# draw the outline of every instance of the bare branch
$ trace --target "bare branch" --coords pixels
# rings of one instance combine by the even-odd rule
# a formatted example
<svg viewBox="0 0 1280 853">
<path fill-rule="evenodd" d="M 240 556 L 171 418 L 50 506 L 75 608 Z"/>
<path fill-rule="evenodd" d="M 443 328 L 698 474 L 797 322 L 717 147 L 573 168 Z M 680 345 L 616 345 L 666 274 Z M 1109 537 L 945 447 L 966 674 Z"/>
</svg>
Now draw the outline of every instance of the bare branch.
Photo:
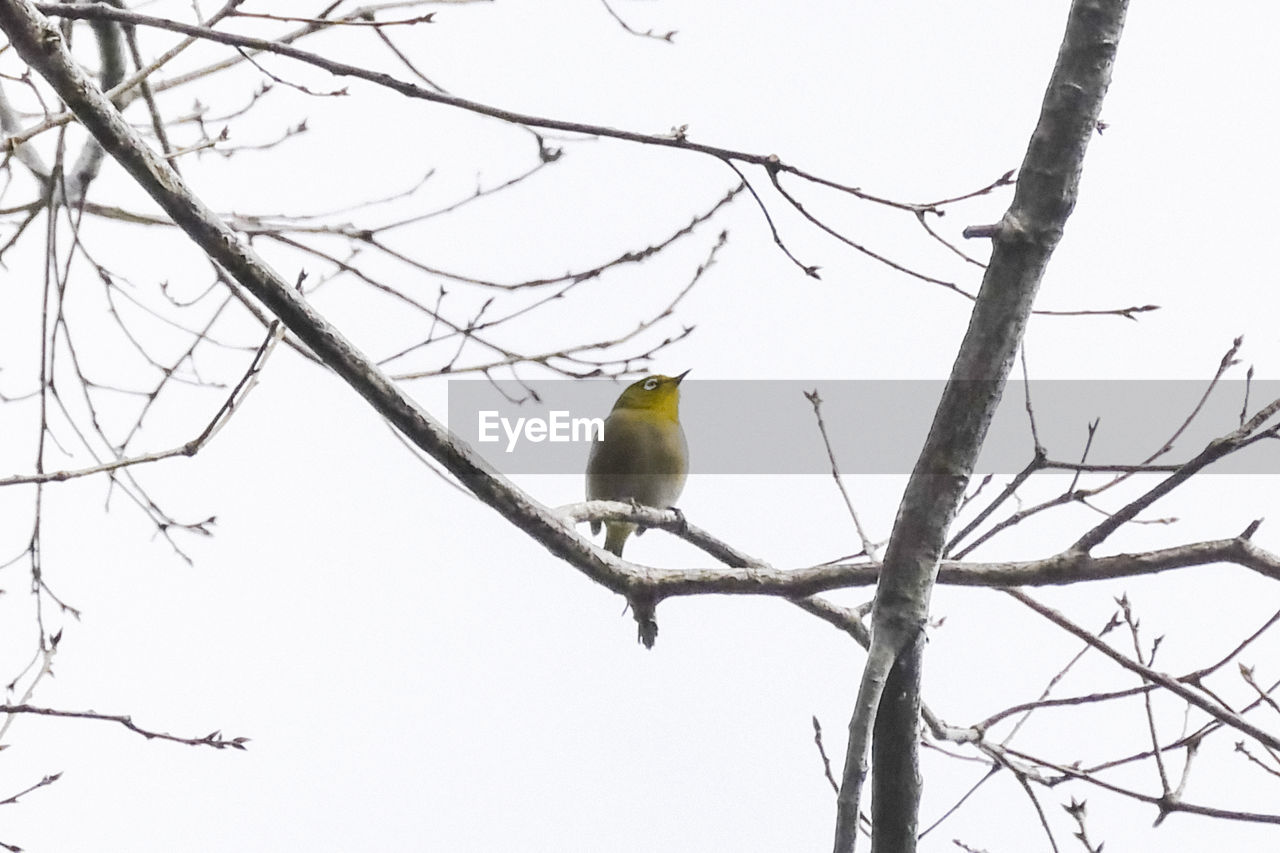
<svg viewBox="0 0 1280 853">
<path fill-rule="evenodd" d="M 663 33 L 657 33 L 651 29 L 641 31 L 634 28 L 616 13 L 607 0 L 601 0 L 602 4 L 610 16 L 627 32 L 635 36 L 651 38 L 669 43 L 673 43 L 677 31 L 673 30 Z"/>
<path fill-rule="evenodd" d="M 1280 749 L 1280 737 L 1261 729 L 1220 703 L 1206 698 L 1170 677 L 1149 668 L 1124 656 L 1099 639 L 1075 625 L 1053 609 L 1041 604 L 1018 590 L 1008 589 L 1006 593 L 1060 627 L 1085 641 L 1124 668 L 1168 690 L 1211 716 L 1219 722 L 1245 733 L 1271 748 Z"/>
<path fill-rule="evenodd" d="M 12 715 L 29 714 L 52 717 L 86 719 L 117 723 L 149 740 L 156 739 L 195 746 L 207 746 L 217 749 L 233 749 L 243 751 L 250 738 L 242 737 L 225 738 L 221 732 L 216 730 L 203 737 L 193 738 L 179 736 L 143 728 L 135 724 L 129 716 L 101 714 L 93 711 L 71 711 L 34 706 L 27 704 L 9 705 L 0 705 L 0 714 Z"/>
<path fill-rule="evenodd" d="M 822 400 L 816 389 L 811 392 L 806 392 L 805 396 L 812 404 L 817 423 L 831 467 L 831 473 L 853 522 L 862 545 L 862 553 L 872 560 L 876 558 L 876 546 L 863 527 L 842 479 L 821 411 Z"/>
<path fill-rule="evenodd" d="M 918 647 L 946 534 L 962 498 L 1022 336 L 1043 273 L 1074 204 L 1085 152 L 1099 115 L 1123 25 L 1126 2 L 1073 2 L 1063 43 L 1025 159 L 1011 207 L 1002 220 L 978 300 L 924 446 L 907 485 L 885 555 L 884 568 L 878 583 L 868 670 L 886 656 L 892 662 L 888 695 L 918 702 L 920 673 L 914 653 L 898 668 L 896 656 Z M 834 847 L 836 853 L 853 851 L 856 839 L 856 819 L 863 764 L 851 752 L 844 771 Z M 896 720 L 876 721 L 876 748 L 887 756 L 911 753 L 917 740 L 916 719 L 900 715 Z M 877 820 L 876 831 L 914 847 L 916 812 L 909 802 L 894 814 L 895 826 Z M 883 799 L 918 797 L 918 788 L 904 793 L 902 776 L 875 780 L 884 782 Z M 853 717 L 856 723 L 863 708 L 881 686 L 876 677 L 864 677 Z"/>
<path fill-rule="evenodd" d="M 1 800 L 0 801 L 0 806 L 14 804 L 22 797 L 34 791 L 52 784 L 61 778 L 62 772 L 47 775 L 37 782 L 20 791 Z M 11 850 L 17 850 L 20 848 L 0 844 Z"/>
<path fill-rule="evenodd" d="M 839 794 L 839 787 L 833 775 L 830 761 L 826 753 L 822 738 L 822 732 L 820 724 L 816 716 L 812 716 L 812 722 L 814 733 L 814 738 L 824 769 L 825 776 L 835 793 Z"/>
<path fill-rule="evenodd" d="M 218 410 L 199 435 L 182 445 L 166 450 L 118 459 L 85 468 L 41 473 L 30 475 L 15 475 L 0 479 L 0 487 L 38 483 L 59 482 L 97 474 L 117 471 L 121 469 L 181 456 L 191 457 L 198 453 L 226 423 L 243 402 L 256 383 L 266 361 L 274 347 L 283 334 L 283 327 L 274 321 L 270 327 L 266 338 L 258 349 L 249 367 Z"/>
</svg>

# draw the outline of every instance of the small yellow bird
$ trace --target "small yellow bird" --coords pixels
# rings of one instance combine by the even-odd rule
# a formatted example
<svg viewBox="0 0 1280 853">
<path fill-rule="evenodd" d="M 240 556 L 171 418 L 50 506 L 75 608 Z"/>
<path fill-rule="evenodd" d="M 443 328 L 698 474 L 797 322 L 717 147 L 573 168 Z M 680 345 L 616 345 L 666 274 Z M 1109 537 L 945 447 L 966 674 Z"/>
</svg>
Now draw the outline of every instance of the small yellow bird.
<svg viewBox="0 0 1280 853">
<path fill-rule="evenodd" d="M 676 376 L 654 375 L 636 382 L 623 391 L 604 423 L 603 437 L 593 445 L 587 465 L 586 492 L 588 500 L 632 501 L 642 505 L 663 509 L 673 506 L 684 486 L 688 470 L 688 446 L 678 417 L 679 385 L 689 370 Z M 626 539 L 638 527 L 634 522 L 605 522 L 606 532 L 605 548 L 620 557 Z M 601 522 L 591 522 L 592 534 L 599 532 Z"/>
</svg>

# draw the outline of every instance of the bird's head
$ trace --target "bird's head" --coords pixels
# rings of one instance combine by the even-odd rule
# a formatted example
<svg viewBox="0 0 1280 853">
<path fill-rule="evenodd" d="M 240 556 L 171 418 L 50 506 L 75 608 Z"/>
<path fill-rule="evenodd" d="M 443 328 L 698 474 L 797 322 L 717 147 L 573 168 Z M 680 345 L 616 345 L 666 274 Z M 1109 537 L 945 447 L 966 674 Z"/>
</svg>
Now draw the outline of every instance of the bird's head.
<svg viewBox="0 0 1280 853">
<path fill-rule="evenodd" d="M 678 420 L 679 385 L 689 371 L 687 370 L 677 376 L 655 375 L 637 381 L 624 390 L 615 404 L 614 410 L 625 409 L 648 411 L 673 420 Z"/>
</svg>

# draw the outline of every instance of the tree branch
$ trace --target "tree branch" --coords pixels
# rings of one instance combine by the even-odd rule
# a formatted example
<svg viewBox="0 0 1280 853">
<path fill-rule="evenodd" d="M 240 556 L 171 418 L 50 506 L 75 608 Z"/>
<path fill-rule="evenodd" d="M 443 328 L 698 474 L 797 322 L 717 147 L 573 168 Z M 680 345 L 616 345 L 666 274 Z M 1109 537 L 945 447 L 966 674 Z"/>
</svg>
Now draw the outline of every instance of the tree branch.
<svg viewBox="0 0 1280 853">
<path fill-rule="evenodd" d="M 993 237 L 993 253 L 968 328 L 924 446 L 907 485 L 888 546 L 876 596 L 870 658 L 877 659 L 877 648 L 887 648 L 895 659 L 913 647 L 925 622 L 945 537 L 968 482 L 1023 333 L 1042 275 L 1074 205 L 1085 152 L 1094 131 L 1108 84 L 1127 4 L 1122 0 L 1077 0 L 1072 6 L 1058 59 L 1021 169 L 1013 201 Z M 841 853 L 854 850 L 864 758 L 848 756 L 838 806 L 835 851 Z M 912 750 L 918 737 L 916 718 L 903 715 L 890 722 L 876 721 L 876 738 L 890 740 L 876 754 L 902 754 Z M 895 816 L 901 826 L 873 828 L 873 850 L 914 851 L 915 814 L 904 809 Z M 895 697 L 919 696 L 919 656 L 908 655 L 893 666 L 884 692 Z M 879 797 L 903 796 L 898 781 L 876 775 Z M 851 723 L 850 742 L 865 740 L 865 735 L 851 730 L 861 720 L 856 713 Z M 896 838 L 902 846 L 891 848 L 879 839 Z"/>
<path fill-rule="evenodd" d="M 159 739 L 192 746 L 208 746 L 217 749 L 232 749 L 243 751 L 249 739 L 244 737 L 225 738 L 220 731 L 216 730 L 201 738 L 190 738 L 142 728 L 135 724 L 128 715 L 111 715 L 90 711 L 71 711 L 34 706 L 27 704 L 17 705 L 0 705 L 0 713 L 9 715 L 26 714 L 66 718 L 87 719 L 117 723 L 147 739 Z"/>
</svg>

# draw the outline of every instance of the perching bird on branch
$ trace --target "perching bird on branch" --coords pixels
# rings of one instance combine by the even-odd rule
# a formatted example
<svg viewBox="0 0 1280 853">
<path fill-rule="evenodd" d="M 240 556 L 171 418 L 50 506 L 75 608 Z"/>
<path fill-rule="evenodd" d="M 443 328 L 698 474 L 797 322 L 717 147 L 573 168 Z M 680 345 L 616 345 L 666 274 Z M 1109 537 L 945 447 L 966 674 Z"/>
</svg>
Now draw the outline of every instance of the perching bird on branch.
<svg viewBox="0 0 1280 853">
<path fill-rule="evenodd" d="M 587 499 L 631 502 L 660 509 L 672 507 L 682 491 L 688 473 L 688 446 L 678 417 L 679 385 L 689 370 L 676 376 L 654 375 L 636 382 L 622 392 L 604 424 L 603 436 L 593 445 L 587 465 Z M 638 526 L 632 522 L 606 521 L 605 549 L 620 557 L 625 541 Z M 591 522 L 592 534 L 599 532 L 601 522 Z"/>
</svg>

